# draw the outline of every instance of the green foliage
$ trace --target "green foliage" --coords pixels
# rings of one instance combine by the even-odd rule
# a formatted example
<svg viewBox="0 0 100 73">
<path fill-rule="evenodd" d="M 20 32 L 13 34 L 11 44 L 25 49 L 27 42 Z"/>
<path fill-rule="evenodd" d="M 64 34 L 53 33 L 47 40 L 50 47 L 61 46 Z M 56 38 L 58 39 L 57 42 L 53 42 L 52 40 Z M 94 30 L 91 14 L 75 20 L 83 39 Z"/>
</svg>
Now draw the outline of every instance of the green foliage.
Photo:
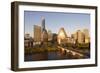
<svg viewBox="0 0 100 73">
<path fill-rule="evenodd" d="M 77 44 L 77 47 L 80 49 L 90 49 L 90 44 Z"/>
<path fill-rule="evenodd" d="M 25 54 L 26 54 L 39 53 L 49 52 L 54 51 L 58 51 L 58 48 L 55 46 L 49 47 L 48 45 L 47 47 L 41 46 L 43 47 L 40 47 L 36 48 L 38 47 L 30 48 L 25 48 Z"/>
</svg>

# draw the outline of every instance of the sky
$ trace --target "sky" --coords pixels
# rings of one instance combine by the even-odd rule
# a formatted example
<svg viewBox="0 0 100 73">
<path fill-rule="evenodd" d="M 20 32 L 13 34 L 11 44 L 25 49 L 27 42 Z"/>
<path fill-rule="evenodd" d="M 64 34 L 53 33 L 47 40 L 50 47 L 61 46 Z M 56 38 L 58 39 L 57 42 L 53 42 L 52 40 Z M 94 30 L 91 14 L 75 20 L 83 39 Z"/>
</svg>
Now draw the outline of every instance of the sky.
<svg viewBox="0 0 100 73">
<path fill-rule="evenodd" d="M 45 26 L 48 32 L 48 30 L 51 30 L 52 33 L 58 33 L 61 27 L 62 29 L 62 26 L 65 30 L 66 34 L 70 36 L 70 35 L 78 30 L 81 30 L 86 29 L 90 30 L 90 14 L 84 13 L 69 13 L 65 12 L 67 13 L 61 12 L 48 12 L 34 11 L 24 11 L 24 25 L 25 29 L 24 30 L 25 34 L 28 33 L 33 37 L 34 33 L 33 35 L 34 29 L 33 31 L 34 25 L 38 25 L 41 26 L 41 23 L 42 15 L 45 19 Z"/>
</svg>

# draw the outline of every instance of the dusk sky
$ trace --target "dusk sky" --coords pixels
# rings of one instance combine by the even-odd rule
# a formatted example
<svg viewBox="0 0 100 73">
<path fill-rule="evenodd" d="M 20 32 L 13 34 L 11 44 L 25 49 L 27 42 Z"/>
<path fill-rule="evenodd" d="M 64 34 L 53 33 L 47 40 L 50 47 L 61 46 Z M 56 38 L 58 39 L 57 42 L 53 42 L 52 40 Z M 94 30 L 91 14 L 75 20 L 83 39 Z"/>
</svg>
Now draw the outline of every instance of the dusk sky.
<svg viewBox="0 0 100 73">
<path fill-rule="evenodd" d="M 33 38 L 33 33 L 34 29 L 33 31 L 34 26 L 32 25 L 37 25 L 41 26 L 41 17 L 43 16 L 45 19 L 45 25 L 47 30 L 51 30 L 53 34 L 54 33 L 58 33 L 60 28 L 63 27 L 64 27 L 65 30 L 67 34 L 67 35 L 71 36 L 69 35 L 77 31 L 78 30 L 86 29 L 90 30 L 90 14 L 80 13 L 69 13 L 55 12 L 47 12 L 33 11 L 24 11 L 24 22 L 25 26 L 24 24 L 25 29 L 25 33 L 29 33 Z"/>
</svg>

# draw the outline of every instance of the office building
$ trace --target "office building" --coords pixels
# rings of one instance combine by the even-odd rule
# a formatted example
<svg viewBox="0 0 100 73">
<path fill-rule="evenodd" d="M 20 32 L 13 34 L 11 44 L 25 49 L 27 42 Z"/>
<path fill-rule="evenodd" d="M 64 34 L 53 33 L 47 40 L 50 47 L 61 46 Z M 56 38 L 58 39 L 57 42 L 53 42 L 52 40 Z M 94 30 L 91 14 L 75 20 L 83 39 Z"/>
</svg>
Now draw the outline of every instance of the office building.
<svg viewBox="0 0 100 73">
<path fill-rule="evenodd" d="M 45 27 L 45 18 L 42 16 L 41 20 L 42 32 L 45 30 L 46 30 Z"/>
<path fill-rule="evenodd" d="M 75 32 L 75 33 L 71 35 L 71 37 L 73 40 L 74 45 L 76 42 L 77 44 L 78 37 L 77 32 Z"/>
<path fill-rule="evenodd" d="M 49 29 L 48 31 L 48 41 L 52 41 L 53 35 L 51 31 Z"/>
<path fill-rule="evenodd" d="M 42 27 L 41 39 L 42 43 L 45 43 L 45 45 L 48 41 L 48 35 L 47 31 L 45 27 L 45 19 L 46 18 L 42 17 L 41 26 L 42 24 L 41 29 Z"/>
<path fill-rule="evenodd" d="M 77 42 L 81 44 L 83 44 L 85 40 L 84 41 L 85 36 L 84 38 L 84 33 L 82 31 L 78 30 L 77 33 Z"/>
<path fill-rule="evenodd" d="M 35 44 L 40 44 L 41 42 L 41 27 L 37 25 L 34 25 L 34 40 Z"/>
<path fill-rule="evenodd" d="M 84 29 L 83 31 L 85 38 L 85 43 L 90 43 L 90 41 L 89 30 L 88 29 Z"/>
<path fill-rule="evenodd" d="M 64 43 L 68 42 L 66 41 L 67 35 L 65 31 L 64 28 L 60 28 L 60 30 L 59 30 L 57 38 L 58 44 Z"/>
</svg>

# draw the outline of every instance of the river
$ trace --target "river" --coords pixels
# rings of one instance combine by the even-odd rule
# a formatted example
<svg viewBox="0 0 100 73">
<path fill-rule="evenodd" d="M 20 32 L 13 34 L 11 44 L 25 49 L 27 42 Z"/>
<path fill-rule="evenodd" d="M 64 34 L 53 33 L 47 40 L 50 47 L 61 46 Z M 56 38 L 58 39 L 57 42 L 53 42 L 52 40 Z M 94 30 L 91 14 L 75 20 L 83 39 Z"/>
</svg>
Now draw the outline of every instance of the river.
<svg viewBox="0 0 100 73">
<path fill-rule="evenodd" d="M 65 53 L 67 52 L 55 51 L 57 52 L 52 51 L 54 52 L 50 52 L 40 53 L 30 54 L 26 54 L 24 58 L 24 61 L 36 61 L 49 60 L 55 60 L 68 59 L 78 59 L 82 58 L 77 55 L 73 55 L 69 52 Z"/>
</svg>

